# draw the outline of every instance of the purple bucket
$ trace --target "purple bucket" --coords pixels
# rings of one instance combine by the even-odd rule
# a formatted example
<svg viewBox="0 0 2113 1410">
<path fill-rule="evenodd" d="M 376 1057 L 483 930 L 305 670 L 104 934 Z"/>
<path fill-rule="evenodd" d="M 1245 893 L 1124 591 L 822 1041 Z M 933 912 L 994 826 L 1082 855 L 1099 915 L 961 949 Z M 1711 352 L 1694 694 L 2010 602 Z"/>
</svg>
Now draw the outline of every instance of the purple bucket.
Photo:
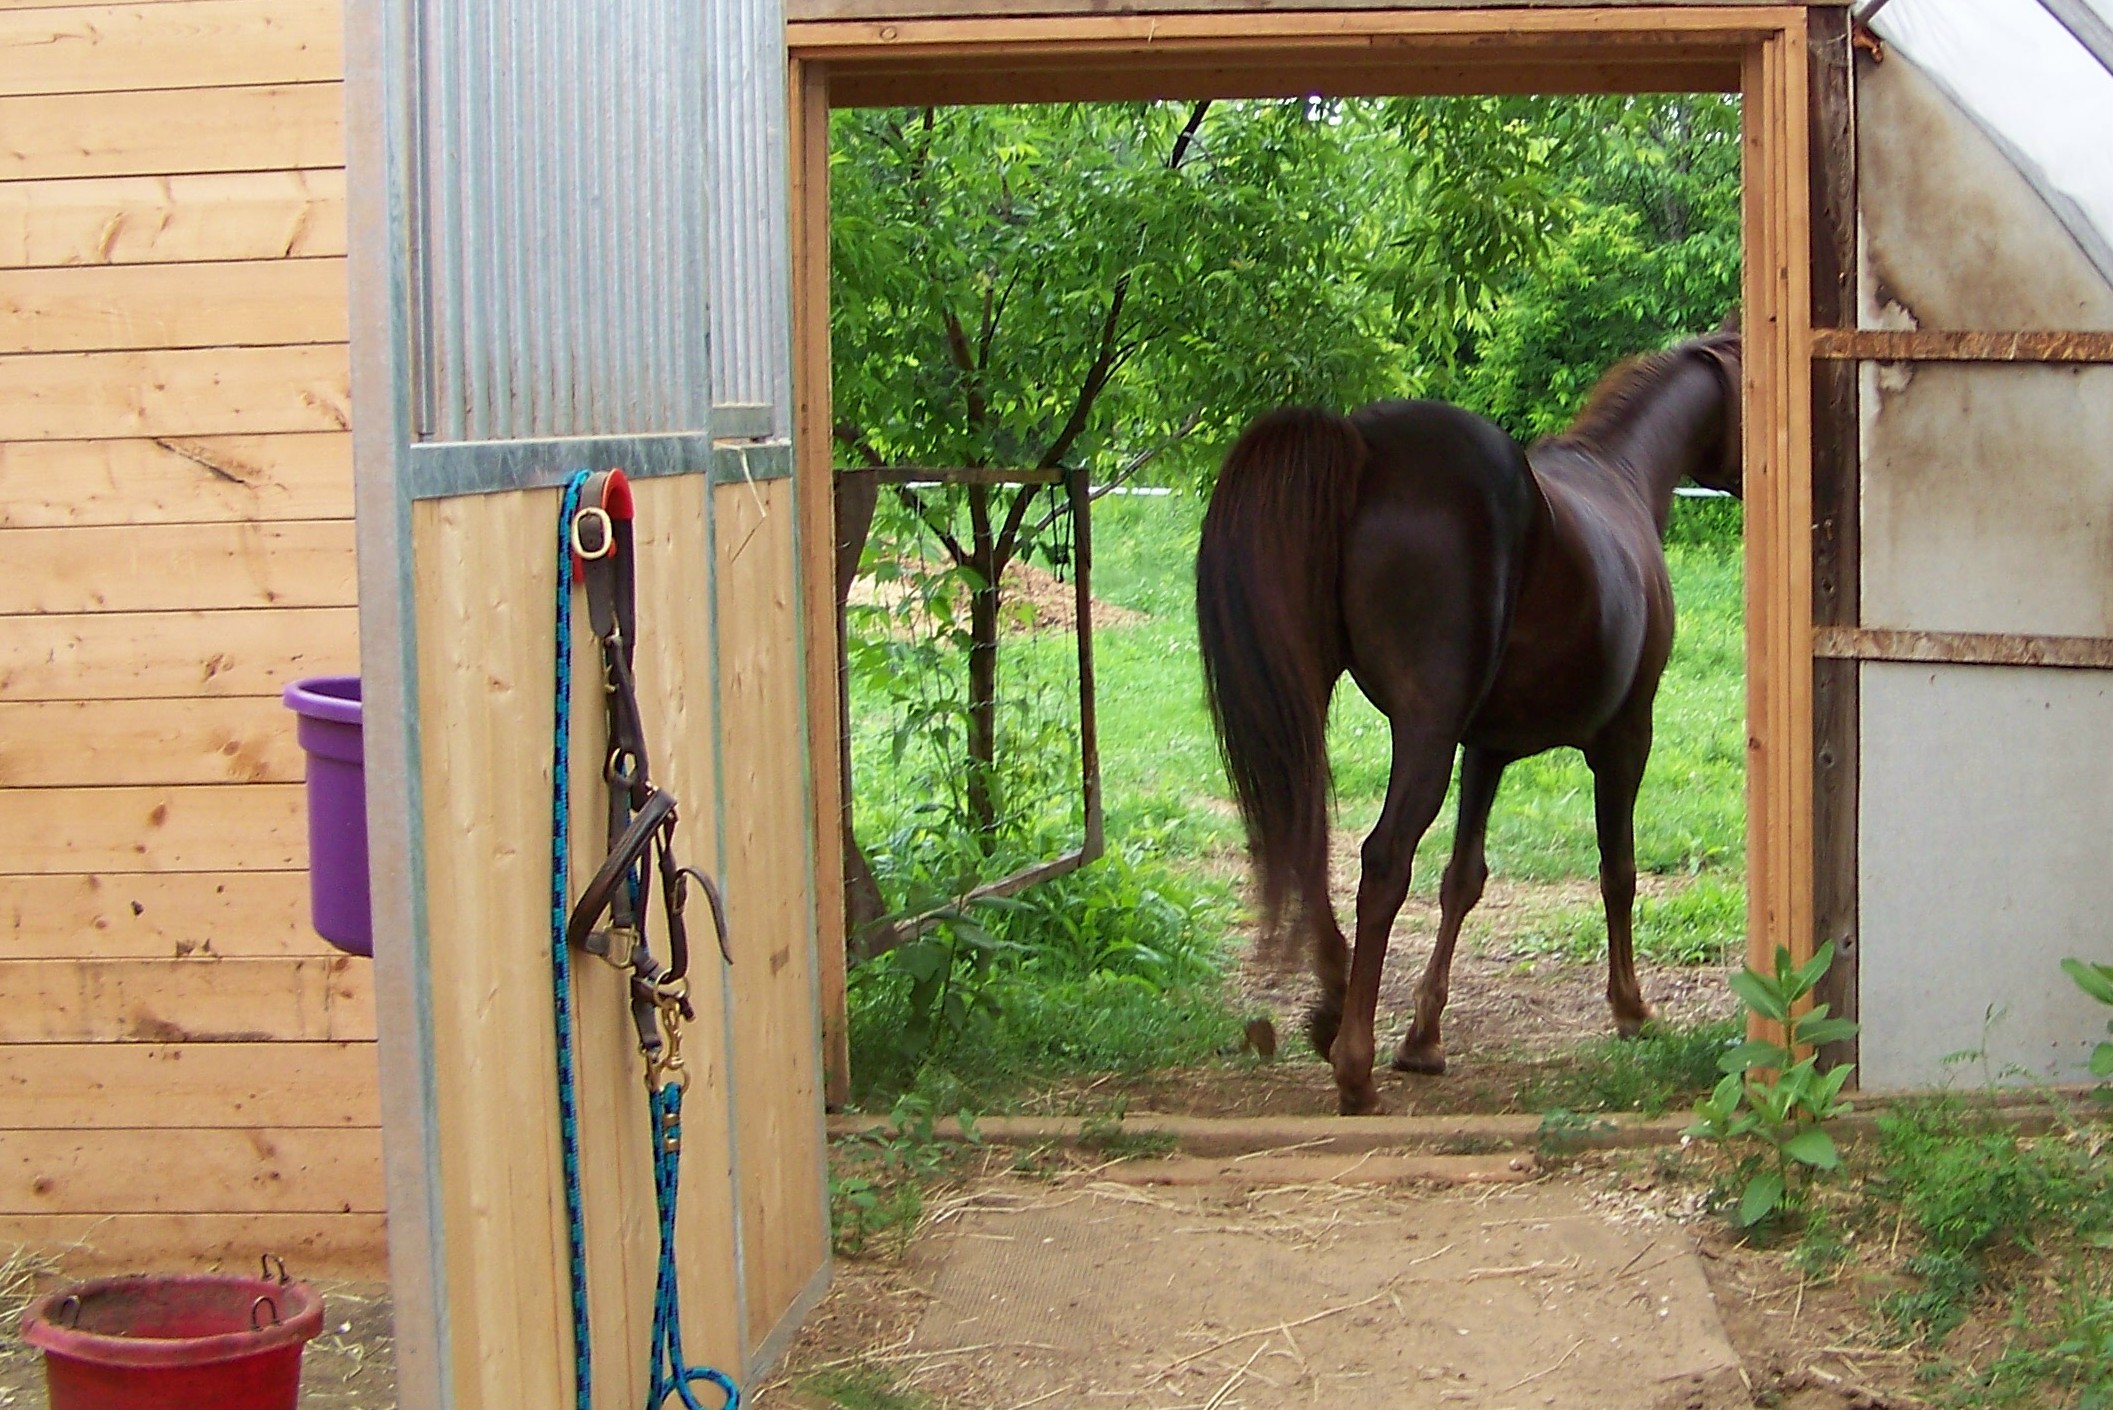
<svg viewBox="0 0 2113 1410">
<path fill-rule="evenodd" d="M 306 787 L 309 839 L 309 866 L 312 926 L 326 941 L 349 953 L 371 957 L 372 947 L 365 812 L 360 679 L 355 676 L 315 677 L 285 687 L 282 700 L 298 717 L 298 739 L 307 756 Z"/>
</svg>

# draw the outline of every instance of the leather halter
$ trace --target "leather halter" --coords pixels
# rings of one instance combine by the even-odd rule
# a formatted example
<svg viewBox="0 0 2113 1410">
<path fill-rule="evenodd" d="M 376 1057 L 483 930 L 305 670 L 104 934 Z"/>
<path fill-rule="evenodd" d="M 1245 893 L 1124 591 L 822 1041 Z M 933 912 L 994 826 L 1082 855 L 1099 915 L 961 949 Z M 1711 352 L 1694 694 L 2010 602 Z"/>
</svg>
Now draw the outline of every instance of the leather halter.
<svg viewBox="0 0 2113 1410">
<path fill-rule="evenodd" d="M 589 478 L 569 529 L 574 579 L 585 587 L 590 627 L 601 643 L 608 745 L 603 774 L 607 789 L 607 855 L 570 913 L 566 941 L 629 972 L 631 1008 L 650 1083 L 656 1085 L 663 1068 L 676 1068 L 675 1031 L 673 1009 L 685 1020 L 695 1017 L 686 992 L 689 951 L 684 912 L 691 879 L 704 888 L 722 957 L 732 964 L 723 904 L 718 889 L 704 873 L 678 862 L 673 845 L 678 818 L 675 797 L 653 785 L 633 672 L 636 636 L 634 510 L 630 488 L 622 471 L 610 470 Z M 649 947 L 644 894 L 650 870 L 658 873 L 668 933 L 669 961 L 664 967 Z"/>
</svg>

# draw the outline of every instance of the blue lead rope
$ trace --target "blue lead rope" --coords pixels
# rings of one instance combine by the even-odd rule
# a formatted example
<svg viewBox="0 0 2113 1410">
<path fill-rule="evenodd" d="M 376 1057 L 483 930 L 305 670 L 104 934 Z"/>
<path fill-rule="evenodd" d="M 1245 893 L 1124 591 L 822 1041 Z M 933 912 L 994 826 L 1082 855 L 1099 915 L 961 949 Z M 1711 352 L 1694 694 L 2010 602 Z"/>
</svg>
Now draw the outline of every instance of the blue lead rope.
<svg viewBox="0 0 2113 1410">
<path fill-rule="evenodd" d="M 592 1410 L 591 1341 L 585 1265 L 585 1239 L 573 1031 L 570 952 L 566 941 L 569 876 L 569 790 L 572 605 L 571 527 L 590 473 L 577 471 L 565 485 L 558 525 L 556 598 L 552 872 L 552 953 L 561 1147 L 573 1319 L 575 1410 Z M 740 1394 L 733 1380 L 714 1368 L 686 1366 L 682 1348 L 675 1239 L 679 1192 L 682 1079 L 663 1080 L 653 1087 L 649 1076 L 653 1169 L 660 1244 L 651 1341 L 648 1410 L 660 1410 L 669 1396 L 679 1394 L 684 1410 L 706 1410 L 690 1387 L 697 1381 L 709 1382 L 723 1394 L 720 1410 L 739 1410 Z M 634 906 L 641 878 L 633 876 Z"/>
<path fill-rule="evenodd" d="M 670 1079 L 649 1095 L 654 1137 L 654 1176 L 660 1235 L 660 1253 L 651 1341 L 651 1382 L 647 1410 L 660 1410 L 669 1395 L 679 1395 L 685 1410 L 705 1410 L 690 1388 L 695 1381 L 706 1381 L 718 1388 L 724 1399 L 720 1410 L 738 1410 L 741 1398 L 734 1382 L 713 1367 L 687 1367 L 682 1349 L 679 1301 L 674 1249 L 681 1139 L 680 1120 L 683 1082 Z"/>
<path fill-rule="evenodd" d="M 591 1342 L 585 1266 L 585 1238 L 580 1166 L 578 1115 L 574 1061 L 570 955 L 566 939 L 569 880 L 569 782 L 572 637 L 572 572 L 569 533 L 589 471 L 575 472 L 564 489 L 557 534 L 555 689 L 553 771 L 552 902 L 552 953 L 560 1131 L 573 1321 L 575 1410 L 592 1410 Z"/>
</svg>

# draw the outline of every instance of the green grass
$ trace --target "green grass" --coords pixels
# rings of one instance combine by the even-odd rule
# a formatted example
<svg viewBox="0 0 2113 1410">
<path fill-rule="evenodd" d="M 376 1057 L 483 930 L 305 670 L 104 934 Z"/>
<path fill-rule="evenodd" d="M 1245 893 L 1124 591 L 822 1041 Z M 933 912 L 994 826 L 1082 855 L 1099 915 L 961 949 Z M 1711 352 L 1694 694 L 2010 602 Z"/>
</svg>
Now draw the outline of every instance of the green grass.
<svg viewBox="0 0 2113 1410">
<path fill-rule="evenodd" d="M 1529 1110 L 1578 1112 L 1635 1111 L 1654 1116 L 1686 1105 L 1709 1092 L 1720 1078 L 1717 1060 L 1743 1037 L 1743 1023 L 1735 1018 L 1683 1028 L 1649 1024 L 1637 1039 L 1599 1038 L 1579 1045 L 1566 1054 L 1564 1063 L 1521 1089 L 1520 1103 Z"/>
</svg>

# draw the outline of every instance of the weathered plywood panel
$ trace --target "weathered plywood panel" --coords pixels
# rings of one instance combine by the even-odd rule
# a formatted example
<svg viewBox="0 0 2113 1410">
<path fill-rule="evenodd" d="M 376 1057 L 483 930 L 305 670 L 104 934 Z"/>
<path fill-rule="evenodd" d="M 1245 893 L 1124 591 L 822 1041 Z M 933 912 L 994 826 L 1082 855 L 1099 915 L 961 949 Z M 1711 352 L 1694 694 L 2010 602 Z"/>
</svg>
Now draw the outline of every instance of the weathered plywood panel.
<svg viewBox="0 0 2113 1410">
<path fill-rule="evenodd" d="M 0 1216 L 0 1243 L 18 1244 L 54 1255 L 67 1277 L 136 1272 L 143 1267 L 169 1271 L 255 1271 L 263 1252 L 280 1254 L 297 1277 L 377 1280 L 387 1276 L 386 1215 L 379 1213 L 274 1214 L 154 1214 L 71 1214 Z M 153 1135 L 142 1133 L 138 1139 L 151 1142 Z"/>
<path fill-rule="evenodd" d="M 0 787 L 20 787 L 265 782 L 301 782 L 305 760 L 295 739 L 293 718 L 280 702 L 265 697 L 232 700 L 0 702 Z"/>
<path fill-rule="evenodd" d="M 89 266 L 0 272 L 0 353 L 242 347 L 308 343 L 344 343 L 347 338 L 347 293 L 344 259 L 334 258 L 168 265 Z"/>
<path fill-rule="evenodd" d="M 0 990 L 9 1001 L 0 1007 L 0 1044 L 123 1042 L 167 1044 L 365 1041 L 376 1036 L 370 966 L 348 955 L 326 959 L 28 960 L 0 963 Z"/>
<path fill-rule="evenodd" d="M 0 959 L 180 959 L 195 955 L 230 957 L 280 956 L 331 957 L 337 955 L 309 926 L 309 879 L 304 871 L 151 874 L 68 874 L 0 877 Z"/>
<path fill-rule="evenodd" d="M 275 1042 L 172 1045 L 121 1043 L 21 1045 L 11 1049 L 0 1069 L 0 1126 L 17 1130 L 71 1130 L 81 1128 L 88 1113 L 98 1129 L 329 1127 L 371 1129 L 380 1126 L 373 1044 L 364 1042 L 310 1043 Z"/>
<path fill-rule="evenodd" d="M 345 346 L 313 345 L 289 347 L 39 354 L 0 357 L 0 404 L 8 407 L 6 433 L 13 440 L 80 440 L 203 436 L 346 430 L 349 426 L 349 365 Z"/>
<path fill-rule="evenodd" d="M 737 961 L 731 971 L 736 1069 L 736 1109 L 750 1346 L 755 1347 L 775 1329 L 828 1259 L 815 947 L 809 866 L 811 821 L 805 771 L 806 723 L 801 704 L 800 617 L 795 600 L 792 483 L 781 479 L 761 486 L 728 486 L 716 491 L 726 847 L 726 891 Z"/>
<path fill-rule="evenodd" d="M 141 1133 L 121 1130 L 0 1131 L 0 1214 L 334 1212 L 382 1213 L 380 1144 L 375 1131 L 295 1128 L 247 1130 L 162 1130 L 143 1140 Z"/>
<path fill-rule="evenodd" d="M 216 261 L 257 261 L 344 255 L 346 248 L 345 177 L 342 168 L 190 175 L 10 182 L 0 185 L 0 269 Z"/>
<path fill-rule="evenodd" d="M 306 817 L 301 784 L 255 784 L 158 787 L 36 788 L 0 790 L 0 875 L 125 871 L 194 872 L 297 870 L 306 866 Z"/>
<path fill-rule="evenodd" d="M 1951 1074 L 1945 1055 L 1985 1047 L 1997 1080 L 2081 1080 L 2091 1044 L 2104 1036 L 2105 1011 L 2075 988 L 2057 966 L 2065 955 L 2108 959 L 2106 916 L 2113 913 L 2113 868 L 2107 865 L 2113 813 L 2113 673 L 2021 668 L 1870 663 L 1861 667 L 1862 767 L 1860 784 L 1861 1083 L 1878 1090 L 1942 1085 Z"/>
<path fill-rule="evenodd" d="M 1919 364 L 1865 367 L 1861 552 L 1862 623 L 1869 627 L 2090 637 L 2113 636 L 2113 367 Z"/>
<path fill-rule="evenodd" d="M 456 1404 L 557 1409 L 569 1401 L 569 1319 L 557 1149 L 548 933 L 550 780 L 547 754 L 522 755 L 523 740 L 549 740 L 557 494 L 540 492 L 421 502 L 414 509 L 421 715 L 435 1059 L 444 1072 L 438 1116 Z M 576 956 L 581 1126 L 597 1383 L 612 1405 L 644 1397 L 637 1349 L 649 1328 L 652 1288 L 652 1192 L 639 1061 L 618 974 Z M 683 856 L 708 868 L 713 855 L 709 628 L 701 478 L 639 482 L 640 696 L 659 778 L 683 803 Z M 684 1047 L 694 1069 L 685 1111 L 683 1259 L 691 1292 L 685 1312 L 690 1354 L 726 1366 L 738 1360 L 726 1123 L 725 1046 L 718 968 L 700 906 L 691 991 L 699 1013 Z M 575 659 L 575 887 L 599 858 L 599 683 L 582 612 Z"/>
<path fill-rule="evenodd" d="M 352 518 L 351 436 L 347 432 L 261 436 L 218 436 L 189 439 L 60 441 L 0 443 L 0 528 L 345 519 Z"/>
<path fill-rule="evenodd" d="M 1859 58 L 1856 88 L 1862 269 L 1860 280 L 1863 327 L 1950 329 L 2113 329 L 2112 290 L 2039 195 L 1974 123 L 1905 58 L 1894 54 L 1881 64 Z"/>
<path fill-rule="evenodd" d="M 337 0 L 181 0 L 177 3 L 71 6 L 0 12 L 0 94 L 86 94 L 145 89 L 198 88 L 336 80 L 343 76 L 341 8 Z"/>
<path fill-rule="evenodd" d="M 172 608 L 197 609 L 352 606 L 357 601 L 352 522 L 335 520 L 193 525 L 174 532 L 156 525 L 0 530 L 0 560 L 10 566 L 0 580 L 0 614 L 127 612 Z"/>
<path fill-rule="evenodd" d="M 269 171 L 340 167 L 344 164 L 342 84 L 312 83 L 302 85 L 114 93 L 87 100 L 72 95 L 0 97 L 0 131 L 9 135 L 0 148 L 0 181 L 85 177 Z"/>
<path fill-rule="evenodd" d="M 0 698 L 12 700 L 73 700 L 276 695 L 289 680 L 312 675 L 357 673 L 357 610 L 346 608 L 62 614 L 0 617 Z"/>
</svg>

